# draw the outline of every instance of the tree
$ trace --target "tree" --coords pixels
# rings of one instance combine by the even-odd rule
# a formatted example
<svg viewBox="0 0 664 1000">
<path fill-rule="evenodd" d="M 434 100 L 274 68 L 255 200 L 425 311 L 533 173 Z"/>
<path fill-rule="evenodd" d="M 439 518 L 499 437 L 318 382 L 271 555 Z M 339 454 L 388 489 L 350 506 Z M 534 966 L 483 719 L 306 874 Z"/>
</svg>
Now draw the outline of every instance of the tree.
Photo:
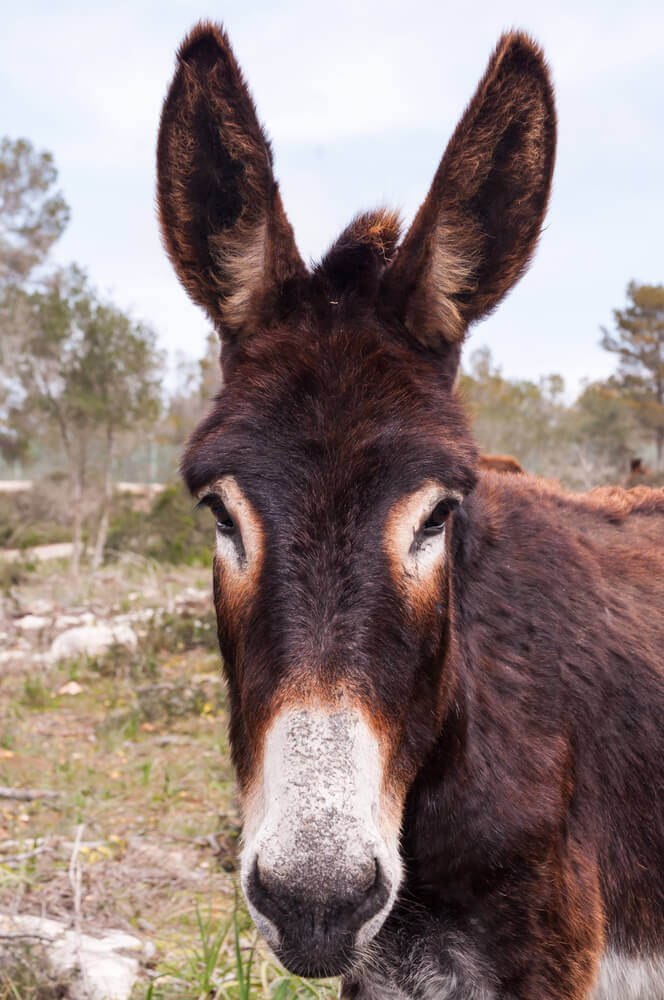
<svg viewBox="0 0 664 1000">
<path fill-rule="evenodd" d="M 473 421 L 473 429 L 480 446 L 486 452 L 511 454 L 517 458 L 528 472 L 558 479 L 571 489 L 586 489 L 601 483 L 614 483 L 625 479 L 629 457 L 637 453 L 641 445 L 632 407 L 613 380 L 585 384 L 578 398 L 572 402 L 566 402 L 564 380 L 556 374 L 541 377 L 536 381 L 505 378 L 486 347 L 471 354 L 469 369 L 460 377 L 460 390 L 468 405 Z"/>
<path fill-rule="evenodd" d="M 159 405 L 159 375 L 162 359 L 155 345 L 155 335 L 148 327 L 136 322 L 109 303 L 101 301 L 80 268 L 72 266 L 53 275 L 39 291 L 21 293 L 23 325 L 20 353 L 15 366 L 14 391 L 16 399 L 9 409 L 9 426 L 18 440 L 30 440 L 46 428 L 54 431 L 63 451 L 69 474 L 72 518 L 72 569 L 78 571 L 82 545 L 83 503 L 89 481 L 89 470 L 96 460 L 101 467 L 104 483 L 93 562 L 100 564 L 105 542 L 112 487 L 112 465 L 118 440 L 123 433 L 156 417 Z"/>
<path fill-rule="evenodd" d="M 25 298 L 22 294 L 35 269 L 42 265 L 51 246 L 62 233 L 69 219 L 69 209 L 62 195 L 54 189 L 58 175 L 50 152 L 36 152 L 30 142 L 24 139 L 13 141 L 5 137 L 0 140 L 0 366 L 0 451 L 5 458 L 17 459 L 26 455 L 27 439 L 4 425 L 15 398 L 16 384 L 14 366 L 20 347 L 25 319 Z"/>
<path fill-rule="evenodd" d="M 511 454 L 517 458 L 528 471 L 549 476 L 557 471 L 555 460 L 565 408 L 562 399 L 565 384 L 559 375 L 544 376 L 537 383 L 529 380 L 507 379 L 493 362 L 489 349 L 485 347 L 474 351 L 469 358 L 469 369 L 461 375 L 459 386 L 462 397 L 466 402 L 473 420 L 473 429 L 481 447 L 486 452 Z"/>
<path fill-rule="evenodd" d="M 134 431 L 157 418 L 160 404 L 160 386 L 159 377 L 162 359 L 156 348 L 156 335 L 147 325 L 136 322 L 110 303 L 94 302 L 82 322 L 82 337 L 81 349 L 68 379 L 68 389 L 80 412 L 101 436 L 100 451 L 103 473 L 103 492 L 92 562 L 93 569 L 101 565 L 107 536 L 113 487 L 112 468 L 119 441 L 124 432 Z"/>
<path fill-rule="evenodd" d="M 218 335 L 213 331 L 209 331 L 206 340 L 204 355 L 197 362 L 185 356 L 176 357 L 177 383 L 171 395 L 159 429 L 161 441 L 179 450 L 202 417 L 216 393 L 221 389 L 222 379 L 220 364 L 220 345 Z"/>
<path fill-rule="evenodd" d="M 12 284 L 23 284 L 33 270 L 42 263 L 49 249 L 62 233 L 69 219 L 69 209 L 61 193 L 53 189 L 58 177 L 51 152 L 37 152 L 27 139 L 10 140 L 6 137 L 0 140 L 0 290 Z"/>
<path fill-rule="evenodd" d="M 630 401 L 636 421 L 654 438 L 658 468 L 662 470 L 662 461 L 664 457 L 664 285 L 640 285 L 632 281 L 628 286 L 627 293 L 630 302 L 626 308 L 614 310 L 615 332 L 602 328 L 602 347 L 618 356 L 618 369 L 613 381 L 614 386 Z"/>
<path fill-rule="evenodd" d="M 568 409 L 565 419 L 565 433 L 571 452 L 571 460 L 577 467 L 577 480 L 580 487 L 587 488 L 602 483 L 612 483 L 625 480 L 629 466 L 629 460 L 640 446 L 638 429 L 630 403 L 614 383 L 613 379 L 603 381 L 585 382 L 577 399 Z"/>
</svg>

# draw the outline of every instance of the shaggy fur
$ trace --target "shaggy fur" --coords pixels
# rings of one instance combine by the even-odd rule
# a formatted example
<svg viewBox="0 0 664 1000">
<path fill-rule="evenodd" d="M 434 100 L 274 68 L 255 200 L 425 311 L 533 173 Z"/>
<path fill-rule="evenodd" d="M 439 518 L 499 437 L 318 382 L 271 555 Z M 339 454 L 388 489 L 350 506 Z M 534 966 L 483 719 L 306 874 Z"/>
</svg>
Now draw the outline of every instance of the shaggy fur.
<svg viewBox="0 0 664 1000">
<path fill-rule="evenodd" d="M 383 212 L 357 218 L 311 274 L 305 274 L 276 194 L 269 151 L 223 31 L 203 24 L 185 42 L 164 111 L 159 146 L 159 202 L 165 241 L 179 275 L 194 298 L 215 318 L 224 339 L 224 389 L 190 440 L 181 468 L 193 493 L 229 475 L 249 500 L 261 539 L 261 567 L 238 594 L 215 559 L 215 603 L 229 693 L 232 754 L 241 790 L 249 787 L 260 764 L 265 730 L 279 705 L 313 688 L 344 692 L 366 707 L 380 735 L 393 799 L 403 803 L 401 848 L 407 874 L 398 900 L 371 945 L 323 969 L 311 944 L 306 900 L 298 897 L 298 948 L 284 956 L 295 972 L 345 973 L 344 997 L 370 1000 L 590 1000 L 632 962 L 646 975 L 663 967 L 664 934 L 664 491 L 612 489 L 574 497 L 552 482 L 483 470 L 454 388 L 461 339 L 469 323 L 493 308 L 526 267 L 544 218 L 553 162 L 555 121 L 549 77 L 539 49 L 524 34 L 505 35 L 451 141 L 422 209 L 399 247 L 397 218 Z M 464 498 L 447 520 L 446 547 L 431 600 L 410 602 L 384 536 L 391 511 L 429 481 Z M 602 956 L 611 958 L 609 973 L 599 979 Z"/>
<path fill-rule="evenodd" d="M 479 457 L 479 467 L 484 470 L 501 472 L 509 474 L 524 474 L 524 469 L 515 457 L 508 455 L 501 455 L 481 454 Z"/>
</svg>

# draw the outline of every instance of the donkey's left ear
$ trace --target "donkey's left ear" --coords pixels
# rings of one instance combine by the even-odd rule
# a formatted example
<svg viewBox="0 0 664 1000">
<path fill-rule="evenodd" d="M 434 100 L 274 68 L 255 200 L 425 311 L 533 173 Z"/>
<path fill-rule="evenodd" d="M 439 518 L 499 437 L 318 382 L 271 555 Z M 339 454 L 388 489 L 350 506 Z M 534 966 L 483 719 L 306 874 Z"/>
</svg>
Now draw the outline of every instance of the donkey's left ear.
<svg viewBox="0 0 664 1000">
<path fill-rule="evenodd" d="M 546 210 L 555 154 L 556 121 L 552 86 L 541 49 L 523 33 L 511 33 L 502 37 L 491 59 L 485 75 L 451 139 L 428 194 L 385 277 L 385 292 L 412 335 L 424 344 L 458 359 L 458 346 L 469 324 L 490 312 L 526 269 L 536 243 Z"/>
<path fill-rule="evenodd" d="M 194 301 L 204 307 L 223 339 L 234 342 L 267 316 L 285 285 L 306 273 L 285 214 L 273 174 L 271 149 L 256 116 L 255 108 L 224 31 L 216 25 L 202 22 L 192 31 L 179 50 L 176 71 L 162 111 L 157 153 L 159 214 L 165 246 L 182 283 Z"/>
</svg>

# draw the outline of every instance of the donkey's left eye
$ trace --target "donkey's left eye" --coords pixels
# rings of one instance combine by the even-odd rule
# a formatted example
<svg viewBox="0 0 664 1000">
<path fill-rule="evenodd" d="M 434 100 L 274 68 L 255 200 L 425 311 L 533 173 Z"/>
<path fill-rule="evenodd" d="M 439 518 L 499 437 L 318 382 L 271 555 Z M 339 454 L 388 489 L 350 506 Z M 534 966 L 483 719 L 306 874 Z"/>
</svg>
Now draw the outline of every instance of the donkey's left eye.
<svg viewBox="0 0 664 1000">
<path fill-rule="evenodd" d="M 224 534 L 231 534 L 235 532 L 236 526 L 234 522 L 223 503 L 218 502 L 211 508 L 215 517 L 216 526 L 219 531 Z"/>
<path fill-rule="evenodd" d="M 427 519 L 422 525 L 421 530 L 422 534 L 427 535 L 434 535 L 442 531 L 450 514 L 459 503 L 453 499 L 445 499 L 440 501 L 434 508 Z"/>
<path fill-rule="evenodd" d="M 215 518 L 216 527 L 219 532 L 228 535 L 234 534 L 236 530 L 236 525 L 223 502 L 216 496 L 209 494 L 201 499 L 199 506 L 203 505 L 209 507 Z"/>
</svg>

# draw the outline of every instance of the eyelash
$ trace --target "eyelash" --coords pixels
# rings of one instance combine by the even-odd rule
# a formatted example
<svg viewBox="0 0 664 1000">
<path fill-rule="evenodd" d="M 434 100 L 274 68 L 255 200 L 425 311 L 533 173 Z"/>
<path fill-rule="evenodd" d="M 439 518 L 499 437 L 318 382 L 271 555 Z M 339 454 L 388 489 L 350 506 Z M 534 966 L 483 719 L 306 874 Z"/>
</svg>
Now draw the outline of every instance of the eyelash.
<svg viewBox="0 0 664 1000">
<path fill-rule="evenodd" d="M 237 530 L 236 524 L 222 501 L 216 496 L 212 494 L 208 494 L 201 499 L 197 505 L 196 510 L 204 506 L 209 508 L 212 512 L 215 518 L 217 530 L 224 535 L 231 536 L 235 534 Z"/>
<path fill-rule="evenodd" d="M 454 498 L 448 498 L 438 501 L 422 525 L 419 530 L 418 535 L 422 537 L 430 537 L 442 533 L 445 527 L 447 520 L 450 515 L 459 505 L 459 501 Z"/>
</svg>

